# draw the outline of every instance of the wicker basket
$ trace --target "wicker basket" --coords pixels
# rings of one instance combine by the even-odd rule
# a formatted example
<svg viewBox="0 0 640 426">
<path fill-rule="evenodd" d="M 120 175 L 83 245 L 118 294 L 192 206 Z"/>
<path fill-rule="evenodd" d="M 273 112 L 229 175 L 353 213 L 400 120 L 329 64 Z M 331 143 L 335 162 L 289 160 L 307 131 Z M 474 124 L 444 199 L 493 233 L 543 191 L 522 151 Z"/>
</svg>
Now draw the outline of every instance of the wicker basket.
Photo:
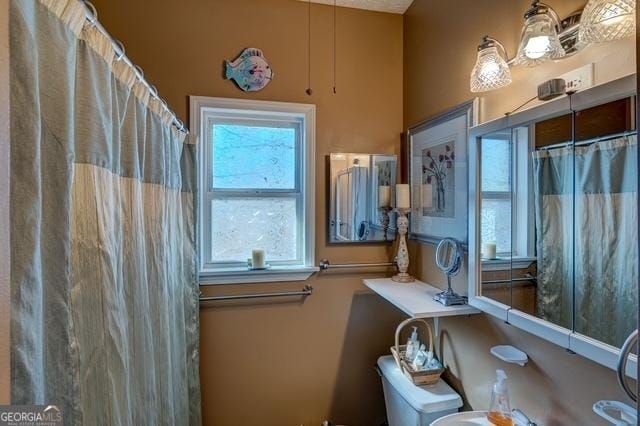
<svg viewBox="0 0 640 426">
<path fill-rule="evenodd" d="M 429 351 L 433 352 L 434 340 L 432 330 L 428 322 L 423 319 L 415 318 L 410 318 L 399 324 L 395 333 L 395 346 L 390 349 L 396 363 L 406 377 L 418 386 L 436 384 L 439 380 L 445 368 L 440 368 L 436 370 L 427 370 L 415 371 L 409 362 L 405 359 L 406 345 L 399 345 L 400 334 L 403 328 L 410 323 L 417 322 L 426 326 L 429 336 Z"/>
</svg>

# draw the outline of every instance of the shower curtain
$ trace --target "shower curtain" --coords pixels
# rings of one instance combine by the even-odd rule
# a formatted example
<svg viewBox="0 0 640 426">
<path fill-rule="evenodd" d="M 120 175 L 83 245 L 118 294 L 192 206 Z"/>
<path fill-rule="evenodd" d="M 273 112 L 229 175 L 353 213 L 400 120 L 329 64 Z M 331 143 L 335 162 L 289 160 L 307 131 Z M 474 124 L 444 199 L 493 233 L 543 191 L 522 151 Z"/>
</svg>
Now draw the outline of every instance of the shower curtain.
<svg viewBox="0 0 640 426">
<path fill-rule="evenodd" d="M 632 136 L 596 142 L 589 145 L 537 151 L 533 153 L 535 172 L 535 198 L 538 270 L 537 312 L 540 317 L 619 348 L 630 333 L 636 328 L 637 290 L 638 270 L 637 195 L 637 138 Z M 575 177 L 575 213 L 574 208 L 574 173 Z"/>
<path fill-rule="evenodd" d="M 200 424 L 200 400 L 198 372 L 198 290 L 195 272 L 194 204 L 195 180 L 195 146 L 171 124 L 173 117 L 162 101 L 136 78 L 133 71 L 116 53 L 110 41 L 85 19 L 85 7 L 77 0 L 12 0 L 10 21 L 11 111 L 11 272 L 12 404 L 54 404 L 62 409 L 66 425 L 161 425 Z"/>
</svg>

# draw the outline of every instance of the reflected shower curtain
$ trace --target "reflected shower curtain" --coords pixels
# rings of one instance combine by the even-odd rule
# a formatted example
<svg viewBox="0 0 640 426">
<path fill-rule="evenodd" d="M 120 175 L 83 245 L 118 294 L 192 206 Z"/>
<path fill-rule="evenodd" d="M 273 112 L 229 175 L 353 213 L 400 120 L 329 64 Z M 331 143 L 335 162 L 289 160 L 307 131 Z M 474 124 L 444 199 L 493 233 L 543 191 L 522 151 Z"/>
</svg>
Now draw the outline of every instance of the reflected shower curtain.
<svg viewBox="0 0 640 426">
<path fill-rule="evenodd" d="M 637 290 L 638 271 L 637 188 L 637 140 L 635 135 L 593 143 L 589 145 L 534 152 L 538 268 L 539 272 L 537 308 L 539 316 L 598 340 L 620 347 L 630 332 L 636 328 Z M 574 149 L 575 153 L 575 215 L 573 203 L 573 185 Z M 575 293 L 575 308 L 571 306 Z M 575 232 L 573 226 L 575 216 Z"/>
<path fill-rule="evenodd" d="M 194 201 L 195 183 L 195 147 L 171 124 L 172 114 L 135 78 L 133 70 L 118 58 L 110 42 L 85 20 L 85 7 L 77 0 L 12 0 L 10 30 L 12 168 L 11 172 L 12 376 L 12 404 L 50 404 L 62 407 L 65 424 L 158 425 L 200 424 L 200 399 L 198 369 L 198 290 L 195 273 Z"/>
</svg>

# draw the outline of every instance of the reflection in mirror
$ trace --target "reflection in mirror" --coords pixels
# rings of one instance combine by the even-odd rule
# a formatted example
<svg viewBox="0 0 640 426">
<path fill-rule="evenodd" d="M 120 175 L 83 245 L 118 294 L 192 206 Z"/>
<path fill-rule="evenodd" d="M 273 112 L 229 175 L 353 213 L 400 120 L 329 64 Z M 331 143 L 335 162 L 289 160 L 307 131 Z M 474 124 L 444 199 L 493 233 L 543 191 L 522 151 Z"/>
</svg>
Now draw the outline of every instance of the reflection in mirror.
<svg viewBox="0 0 640 426">
<path fill-rule="evenodd" d="M 575 209 L 574 240 L 575 251 L 574 270 L 575 278 L 574 331 L 616 347 L 621 347 L 627 337 L 637 326 L 635 315 L 638 311 L 637 287 L 638 283 L 637 171 L 637 139 L 633 117 L 635 100 L 627 98 L 575 113 L 575 145 L 573 154 L 575 165 L 574 197 Z"/>
<path fill-rule="evenodd" d="M 512 161 L 513 169 L 512 188 L 513 192 L 512 213 L 512 246 L 511 287 L 512 307 L 528 314 L 535 315 L 536 311 L 537 285 L 537 266 L 535 249 L 536 243 L 534 206 L 535 200 L 532 191 L 534 181 L 531 163 L 531 140 L 529 127 L 520 127 L 512 129 L 513 149 Z"/>
<path fill-rule="evenodd" d="M 397 172 L 397 157 L 393 155 L 334 153 L 329 157 L 330 175 L 329 191 L 330 196 L 329 241 L 333 243 L 364 242 L 376 242 L 393 241 L 395 237 L 395 213 L 392 212 Z"/>
<path fill-rule="evenodd" d="M 573 271 L 574 257 L 573 234 L 574 211 L 573 194 L 574 170 L 571 115 L 563 116 L 533 124 L 535 142 L 530 154 L 532 175 L 534 208 L 530 211 L 535 221 L 535 240 L 537 256 L 537 289 L 533 315 L 565 328 L 572 329 L 573 323 Z"/>
<path fill-rule="evenodd" d="M 512 159 L 512 137 L 510 128 L 481 137 L 479 144 L 479 149 L 481 161 L 480 168 L 481 195 L 480 206 L 480 220 L 481 226 L 480 245 L 482 261 L 481 276 L 481 295 L 511 307 L 511 283 L 512 221 L 511 217 L 513 168 Z"/>
<path fill-rule="evenodd" d="M 636 327 L 638 266 L 637 201 L 637 146 L 630 98 L 618 101 L 533 124 L 531 128 L 535 143 L 530 144 L 527 156 L 515 155 L 516 182 L 528 176 L 530 200 L 520 194 L 527 194 L 525 186 L 517 183 L 514 195 L 514 241 L 512 283 L 512 307 L 615 347 L 620 347 L 626 338 Z M 528 259 L 535 256 L 535 261 L 530 263 L 525 273 L 534 278 L 535 290 L 533 300 L 525 291 L 517 296 L 522 273 L 516 266 L 518 259 Z M 524 129 L 514 129 L 514 142 L 519 131 L 524 136 L 528 132 Z"/>
</svg>

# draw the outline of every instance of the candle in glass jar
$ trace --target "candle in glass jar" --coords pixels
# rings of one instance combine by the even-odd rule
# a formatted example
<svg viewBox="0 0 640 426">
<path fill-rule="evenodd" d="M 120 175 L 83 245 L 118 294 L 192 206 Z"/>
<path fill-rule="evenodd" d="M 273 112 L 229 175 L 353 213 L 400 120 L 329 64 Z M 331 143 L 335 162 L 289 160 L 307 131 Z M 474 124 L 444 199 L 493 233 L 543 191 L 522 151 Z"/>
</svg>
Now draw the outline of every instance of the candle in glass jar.
<svg viewBox="0 0 640 426">
<path fill-rule="evenodd" d="M 390 186 L 384 185 L 378 187 L 378 195 L 379 207 L 389 207 L 390 205 Z"/>
<path fill-rule="evenodd" d="M 396 208 L 401 209 L 410 209 L 410 186 L 407 184 L 396 184 Z"/>
<path fill-rule="evenodd" d="M 256 249 L 252 250 L 252 268 L 262 269 L 266 267 L 265 262 L 265 251 L 260 249 Z"/>
</svg>

